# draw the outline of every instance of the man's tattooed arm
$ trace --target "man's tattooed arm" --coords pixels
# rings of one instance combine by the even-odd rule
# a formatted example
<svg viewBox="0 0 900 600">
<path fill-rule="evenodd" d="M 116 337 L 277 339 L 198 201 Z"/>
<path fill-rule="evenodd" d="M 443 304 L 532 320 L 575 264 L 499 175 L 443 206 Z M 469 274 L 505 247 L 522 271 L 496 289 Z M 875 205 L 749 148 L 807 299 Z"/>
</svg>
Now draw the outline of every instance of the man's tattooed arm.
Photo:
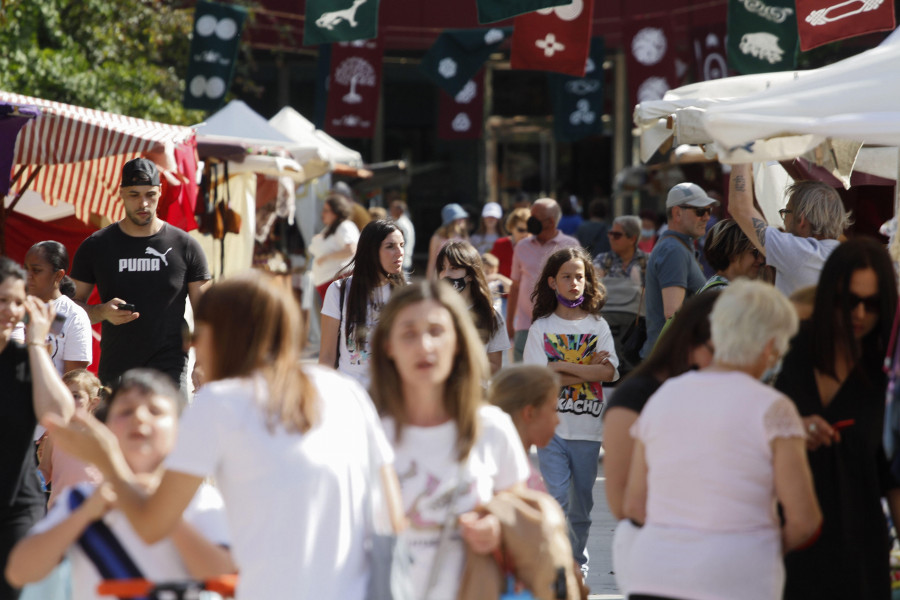
<svg viewBox="0 0 900 600">
<path fill-rule="evenodd" d="M 754 217 L 752 220 L 753 227 L 756 233 L 761 249 L 765 246 L 765 240 L 767 224 L 764 220 Z"/>
</svg>

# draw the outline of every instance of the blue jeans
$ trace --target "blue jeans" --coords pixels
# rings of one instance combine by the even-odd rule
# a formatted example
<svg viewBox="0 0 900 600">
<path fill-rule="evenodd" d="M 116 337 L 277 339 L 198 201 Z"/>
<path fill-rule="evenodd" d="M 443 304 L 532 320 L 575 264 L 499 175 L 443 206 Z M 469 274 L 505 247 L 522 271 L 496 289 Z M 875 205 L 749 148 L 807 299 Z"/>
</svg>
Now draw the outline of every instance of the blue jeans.
<svg viewBox="0 0 900 600">
<path fill-rule="evenodd" d="M 597 476 L 601 441 L 568 440 L 555 435 L 547 447 L 537 449 L 541 473 L 549 493 L 559 502 L 568 521 L 569 527 L 569 536 L 573 551 L 574 558 L 583 571 L 587 572 L 588 556 L 586 546 L 591 523 L 591 512 L 593 505 L 593 487 Z"/>
</svg>

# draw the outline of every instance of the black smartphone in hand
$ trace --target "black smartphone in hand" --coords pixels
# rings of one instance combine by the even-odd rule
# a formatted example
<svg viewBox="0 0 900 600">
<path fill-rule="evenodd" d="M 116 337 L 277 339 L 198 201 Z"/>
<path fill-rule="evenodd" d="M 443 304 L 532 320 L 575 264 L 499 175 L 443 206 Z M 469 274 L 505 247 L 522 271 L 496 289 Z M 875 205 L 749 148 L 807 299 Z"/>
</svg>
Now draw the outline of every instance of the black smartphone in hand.
<svg viewBox="0 0 900 600">
<path fill-rule="evenodd" d="M 135 305 L 131 303 L 123 303 L 118 305 L 117 304 L 117 309 L 120 310 L 128 311 L 133 312 L 135 311 Z"/>
</svg>

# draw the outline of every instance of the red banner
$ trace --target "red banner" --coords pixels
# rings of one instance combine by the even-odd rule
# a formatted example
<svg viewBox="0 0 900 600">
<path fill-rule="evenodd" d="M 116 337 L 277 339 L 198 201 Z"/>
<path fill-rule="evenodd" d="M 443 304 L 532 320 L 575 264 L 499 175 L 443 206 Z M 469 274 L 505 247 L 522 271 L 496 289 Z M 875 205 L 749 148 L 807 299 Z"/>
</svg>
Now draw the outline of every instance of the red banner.
<svg viewBox="0 0 900 600">
<path fill-rule="evenodd" d="M 726 55 L 726 23 L 717 24 L 691 30 L 691 39 L 694 53 L 695 69 L 695 81 L 707 81 L 722 78 L 729 76 Z"/>
<path fill-rule="evenodd" d="M 805 51 L 832 42 L 868 33 L 895 29 L 894 1 L 887 0 L 796 0 L 797 20 L 801 51 Z"/>
<path fill-rule="evenodd" d="M 331 66 L 328 86 L 328 99 L 324 129 L 329 134 L 340 137 L 370 138 L 374 136 L 381 82 L 382 60 L 382 48 L 376 39 L 360 42 L 332 43 L 331 54 Z"/>
<path fill-rule="evenodd" d="M 511 68 L 520 69 L 550 71 L 562 73 L 578 77 L 584 77 L 590 46 L 592 16 L 594 4 L 593 0 L 573 0 L 570 4 L 541 10 L 525 14 L 514 19 L 514 28 L 511 47 Z"/>
<path fill-rule="evenodd" d="M 626 29 L 624 50 L 626 54 L 626 62 L 630 92 L 633 105 L 645 101 L 662 99 L 665 92 L 678 85 L 675 60 L 676 56 L 671 27 L 671 21 L 663 18 L 632 21 Z"/>
<path fill-rule="evenodd" d="M 452 140 L 457 139 L 477 139 L 481 137 L 483 123 L 484 95 L 483 91 L 484 82 L 483 71 L 479 71 L 475 76 L 466 83 L 461 91 L 452 97 L 444 91 L 439 89 L 440 100 L 438 124 L 438 134 L 440 139 Z"/>
</svg>

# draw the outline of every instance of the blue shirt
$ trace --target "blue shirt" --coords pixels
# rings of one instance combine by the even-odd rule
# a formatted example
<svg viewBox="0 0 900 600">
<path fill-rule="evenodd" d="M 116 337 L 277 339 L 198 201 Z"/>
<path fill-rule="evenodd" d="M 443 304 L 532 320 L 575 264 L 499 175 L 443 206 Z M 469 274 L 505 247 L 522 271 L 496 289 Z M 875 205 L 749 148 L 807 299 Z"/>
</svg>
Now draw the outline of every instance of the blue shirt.
<svg viewBox="0 0 900 600">
<path fill-rule="evenodd" d="M 692 295 L 704 285 L 706 279 L 692 250 L 694 242 L 690 236 L 667 229 L 656 243 L 648 261 L 646 273 L 645 294 L 647 321 L 647 339 L 641 353 L 642 358 L 649 355 L 666 321 L 661 293 L 663 289 L 670 287 L 680 287 L 685 289 L 687 297 Z"/>
</svg>

